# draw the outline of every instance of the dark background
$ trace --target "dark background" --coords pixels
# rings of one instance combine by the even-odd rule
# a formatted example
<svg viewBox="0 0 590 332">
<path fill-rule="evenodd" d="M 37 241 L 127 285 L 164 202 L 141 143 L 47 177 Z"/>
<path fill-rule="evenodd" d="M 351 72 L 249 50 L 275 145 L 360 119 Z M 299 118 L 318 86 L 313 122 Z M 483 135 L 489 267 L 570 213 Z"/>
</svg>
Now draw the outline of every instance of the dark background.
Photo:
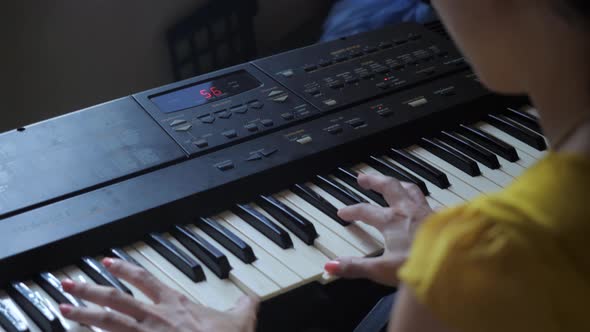
<svg viewBox="0 0 590 332">
<path fill-rule="evenodd" d="M 207 0 L 195 0 L 154 1 L 150 0 L 98 1 L 59 0 L 49 1 L 20 0 L 3 3 L 0 19 L 0 74 L 0 133 L 12 129 L 174 81 L 170 57 L 166 39 L 166 30 L 179 20 L 202 7 Z M 312 43 L 318 40 L 322 31 L 321 26 L 332 4 L 332 0 L 259 0 L 257 14 L 254 19 L 257 58 Z"/>
</svg>

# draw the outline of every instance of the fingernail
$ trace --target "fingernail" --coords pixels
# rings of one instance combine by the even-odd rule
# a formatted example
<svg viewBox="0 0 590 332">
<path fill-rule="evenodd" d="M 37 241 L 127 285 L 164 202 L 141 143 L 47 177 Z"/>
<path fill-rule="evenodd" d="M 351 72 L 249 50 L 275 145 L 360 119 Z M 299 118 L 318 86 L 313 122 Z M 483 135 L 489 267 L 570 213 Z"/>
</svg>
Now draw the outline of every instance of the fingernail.
<svg viewBox="0 0 590 332">
<path fill-rule="evenodd" d="M 61 310 L 62 315 L 66 316 L 70 314 L 73 308 L 71 305 L 64 304 L 60 304 L 59 306 L 60 312 Z"/>
<path fill-rule="evenodd" d="M 110 268 L 114 262 L 115 261 L 111 258 L 107 258 L 109 257 L 102 259 L 102 263 L 105 267 Z"/>
<path fill-rule="evenodd" d="M 331 274 L 337 274 L 338 270 L 339 272 L 340 264 L 342 264 L 338 261 L 330 261 L 326 263 L 324 267 L 325 271 Z"/>
<path fill-rule="evenodd" d="M 75 283 L 73 280 L 69 279 L 65 279 L 61 281 L 62 288 L 67 292 L 70 292 L 75 287 Z"/>
</svg>

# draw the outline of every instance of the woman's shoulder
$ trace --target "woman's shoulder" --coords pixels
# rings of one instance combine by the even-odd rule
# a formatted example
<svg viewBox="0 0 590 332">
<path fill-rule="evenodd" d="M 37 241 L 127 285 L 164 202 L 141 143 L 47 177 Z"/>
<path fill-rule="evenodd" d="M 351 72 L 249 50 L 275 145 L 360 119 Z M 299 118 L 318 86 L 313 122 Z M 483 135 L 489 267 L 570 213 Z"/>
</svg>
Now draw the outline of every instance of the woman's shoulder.
<svg viewBox="0 0 590 332">
<path fill-rule="evenodd" d="M 484 320 L 491 330 L 513 331 L 511 322 L 523 322 L 521 329 L 545 331 L 556 331 L 567 324 L 582 324 L 584 315 L 579 309 L 590 295 L 590 257 L 585 249 L 590 227 L 587 216 L 590 211 L 585 198 L 571 195 L 590 195 L 590 186 L 583 187 L 584 181 L 590 180 L 590 168 L 586 167 L 586 161 L 575 158 L 549 155 L 506 190 L 494 195 L 485 196 L 465 205 L 441 211 L 427 220 L 418 232 L 408 260 L 400 271 L 400 280 L 412 288 L 418 299 L 433 310 L 441 319 L 470 330 L 487 331 L 478 324 Z M 561 188 L 564 183 L 575 188 Z"/>
<path fill-rule="evenodd" d="M 545 264 L 552 258 L 554 264 L 559 260 L 590 266 L 590 255 L 586 255 L 587 240 L 590 235 L 590 205 L 586 202 L 590 194 L 590 160 L 576 156 L 551 153 L 507 188 L 496 194 L 481 196 L 473 201 L 460 206 L 449 208 L 432 215 L 419 229 L 410 256 L 410 261 L 419 262 L 426 259 L 431 264 L 438 260 L 452 261 L 455 257 L 471 264 L 486 264 L 495 262 L 505 264 L 513 260 L 523 268 L 530 262 L 535 262 L 541 252 L 545 255 Z"/>
</svg>

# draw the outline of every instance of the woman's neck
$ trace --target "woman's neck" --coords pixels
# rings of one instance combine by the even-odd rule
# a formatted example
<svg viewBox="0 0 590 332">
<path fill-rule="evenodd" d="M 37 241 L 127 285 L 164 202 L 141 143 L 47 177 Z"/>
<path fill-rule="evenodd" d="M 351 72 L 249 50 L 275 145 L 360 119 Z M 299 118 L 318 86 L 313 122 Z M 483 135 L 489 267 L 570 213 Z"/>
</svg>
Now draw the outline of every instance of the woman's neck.
<svg viewBox="0 0 590 332">
<path fill-rule="evenodd" d="M 541 124 L 552 148 L 557 151 L 577 153 L 590 156 L 590 77 L 590 72 L 577 67 L 568 72 L 566 65 L 560 69 L 547 73 L 540 73 L 530 81 L 529 94 L 541 116 Z"/>
</svg>

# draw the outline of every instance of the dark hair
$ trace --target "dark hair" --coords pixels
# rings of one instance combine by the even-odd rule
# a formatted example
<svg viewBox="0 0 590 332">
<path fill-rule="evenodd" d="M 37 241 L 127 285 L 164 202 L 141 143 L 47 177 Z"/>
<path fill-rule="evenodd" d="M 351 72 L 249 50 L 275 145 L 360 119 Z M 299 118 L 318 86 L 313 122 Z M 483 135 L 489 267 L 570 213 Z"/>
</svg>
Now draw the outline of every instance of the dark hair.
<svg viewBox="0 0 590 332">
<path fill-rule="evenodd" d="M 560 13 L 564 17 L 569 20 L 574 20 L 574 23 L 583 23 L 584 27 L 590 28 L 590 0 L 556 0 L 555 3 Z"/>
</svg>

